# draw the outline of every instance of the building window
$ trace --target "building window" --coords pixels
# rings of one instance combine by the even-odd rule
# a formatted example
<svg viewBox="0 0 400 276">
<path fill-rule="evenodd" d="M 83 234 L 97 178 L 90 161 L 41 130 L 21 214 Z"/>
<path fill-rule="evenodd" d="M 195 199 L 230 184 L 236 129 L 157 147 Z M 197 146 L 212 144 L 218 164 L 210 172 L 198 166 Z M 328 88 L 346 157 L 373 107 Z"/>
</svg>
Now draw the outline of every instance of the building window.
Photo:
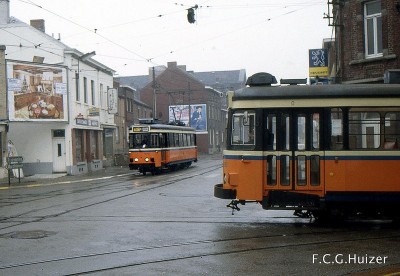
<svg viewBox="0 0 400 276">
<path fill-rule="evenodd" d="M 83 78 L 84 84 L 84 103 L 88 103 L 88 99 L 87 86 L 87 78 L 85 77 Z"/>
<path fill-rule="evenodd" d="M 373 57 L 382 56 L 382 20 L 381 5 L 381 1 L 372 1 L 364 3 L 364 19 L 365 39 L 366 58 Z"/>
<path fill-rule="evenodd" d="M 104 94 L 103 96 L 104 90 L 103 92 L 104 88 L 103 84 L 100 84 L 100 101 L 99 105 L 102 107 L 104 107 L 103 103 L 104 99 L 103 101 Z"/>
<path fill-rule="evenodd" d="M 94 107 L 95 103 L 95 84 L 93 80 L 91 80 L 91 98 L 92 104 Z"/>
<path fill-rule="evenodd" d="M 79 82 L 79 73 L 75 73 L 75 81 L 76 97 L 76 101 L 80 101 L 80 97 Z"/>
</svg>

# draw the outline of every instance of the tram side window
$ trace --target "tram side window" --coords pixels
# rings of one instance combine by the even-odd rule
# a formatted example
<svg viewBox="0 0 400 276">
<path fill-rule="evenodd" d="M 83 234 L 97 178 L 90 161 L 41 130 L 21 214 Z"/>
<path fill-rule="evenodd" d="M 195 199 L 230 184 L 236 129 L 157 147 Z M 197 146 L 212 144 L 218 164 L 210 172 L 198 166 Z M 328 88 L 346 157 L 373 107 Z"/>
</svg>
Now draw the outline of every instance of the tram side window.
<svg viewBox="0 0 400 276">
<path fill-rule="evenodd" d="M 384 143 L 383 148 L 387 150 L 393 149 L 397 149 L 399 148 L 400 136 L 400 112 L 391 112 L 385 114 L 384 133 Z"/>
<path fill-rule="evenodd" d="M 319 127 L 320 125 L 320 121 L 319 113 L 313 113 L 312 116 L 312 149 L 314 150 L 318 150 L 320 147 L 320 139 L 319 141 L 320 133 Z"/>
<path fill-rule="evenodd" d="M 237 113 L 233 115 L 232 130 L 232 145 L 255 145 L 255 114 L 253 113 L 243 112 L 245 113 Z"/>
<path fill-rule="evenodd" d="M 184 146 L 188 146 L 187 138 L 187 134 L 183 134 L 183 144 Z"/>
<path fill-rule="evenodd" d="M 175 143 L 174 143 L 176 147 L 182 146 L 180 145 L 179 134 L 175 133 L 174 136 Z"/>
<path fill-rule="evenodd" d="M 167 146 L 166 141 L 166 135 L 168 134 L 162 133 L 159 134 L 160 147 L 165 147 Z"/>
<path fill-rule="evenodd" d="M 339 108 L 334 108 L 332 109 L 331 110 L 331 134 L 330 145 L 330 149 L 335 150 L 342 150 L 343 148 L 343 114 L 341 109 Z"/>
<path fill-rule="evenodd" d="M 305 150 L 306 132 L 306 119 L 305 115 L 299 115 L 297 119 L 298 123 L 297 124 L 298 128 L 297 139 L 297 149 L 300 150 Z"/>
<path fill-rule="evenodd" d="M 377 112 L 361 112 L 354 110 L 350 110 L 349 115 L 349 149 L 374 149 L 379 148 L 380 144 L 380 114 Z"/>
<path fill-rule="evenodd" d="M 168 146 L 170 147 L 174 147 L 175 145 L 174 134 L 172 133 L 168 133 Z"/>
<path fill-rule="evenodd" d="M 282 114 L 281 121 L 281 128 L 280 132 L 282 133 L 282 137 L 281 137 L 280 141 L 282 144 L 281 148 L 283 149 L 281 150 L 290 150 L 290 134 L 291 136 L 290 129 L 290 115 L 288 114 Z"/>
<path fill-rule="evenodd" d="M 151 137 L 151 142 L 150 147 L 154 148 L 159 147 L 159 135 L 157 134 L 152 134 Z"/>
<path fill-rule="evenodd" d="M 276 131 L 276 115 L 274 114 L 268 114 L 267 119 L 267 123 L 268 135 L 266 135 L 266 141 L 264 141 L 264 144 L 266 144 L 268 150 L 276 150 L 276 136 L 277 138 Z"/>
</svg>

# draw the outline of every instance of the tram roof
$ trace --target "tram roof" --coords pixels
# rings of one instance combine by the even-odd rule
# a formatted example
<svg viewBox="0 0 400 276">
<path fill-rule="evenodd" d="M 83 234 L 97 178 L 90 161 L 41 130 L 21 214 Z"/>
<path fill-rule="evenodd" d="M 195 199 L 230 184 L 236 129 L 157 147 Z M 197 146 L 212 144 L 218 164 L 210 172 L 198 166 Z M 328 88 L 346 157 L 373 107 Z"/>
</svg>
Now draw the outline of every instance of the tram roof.
<svg viewBox="0 0 400 276">
<path fill-rule="evenodd" d="M 233 93 L 233 100 L 243 100 L 266 99 L 282 99 L 289 98 L 293 99 L 308 98 L 356 98 L 360 97 L 381 98 L 400 97 L 400 85 L 396 84 L 337 84 L 333 85 L 305 85 L 273 86 L 258 86 L 248 87 L 238 90 Z"/>
</svg>

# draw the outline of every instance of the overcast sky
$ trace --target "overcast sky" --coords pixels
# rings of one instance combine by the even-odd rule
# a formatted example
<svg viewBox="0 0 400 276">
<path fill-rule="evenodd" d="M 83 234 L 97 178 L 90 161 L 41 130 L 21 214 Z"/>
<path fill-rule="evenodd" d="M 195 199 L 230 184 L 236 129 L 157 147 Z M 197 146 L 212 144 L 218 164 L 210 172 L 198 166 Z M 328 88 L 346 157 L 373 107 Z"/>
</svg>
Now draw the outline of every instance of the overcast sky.
<svg viewBox="0 0 400 276">
<path fill-rule="evenodd" d="M 204 0 L 193 1 L 183 0 L 75 0 L 71 1 L 59 0 L 10 0 L 11 10 L 9 14 L 27 23 L 32 19 L 45 19 L 46 34 L 60 36 L 63 43 L 84 53 L 96 51 L 94 59 L 117 71 L 118 76 L 139 75 L 147 74 L 149 67 L 163 65 L 170 61 L 175 61 L 180 65 L 186 65 L 188 70 L 192 70 L 197 72 L 245 69 L 248 76 L 258 72 L 269 72 L 279 78 L 308 78 L 308 49 L 321 48 L 323 38 L 332 38 L 332 29 L 328 25 L 328 20 L 323 18 L 328 9 L 326 0 Z M 187 20 L 187 9 L 198 4 L 196 11 L 196 23 L 190 24 Z"/>
</svg>

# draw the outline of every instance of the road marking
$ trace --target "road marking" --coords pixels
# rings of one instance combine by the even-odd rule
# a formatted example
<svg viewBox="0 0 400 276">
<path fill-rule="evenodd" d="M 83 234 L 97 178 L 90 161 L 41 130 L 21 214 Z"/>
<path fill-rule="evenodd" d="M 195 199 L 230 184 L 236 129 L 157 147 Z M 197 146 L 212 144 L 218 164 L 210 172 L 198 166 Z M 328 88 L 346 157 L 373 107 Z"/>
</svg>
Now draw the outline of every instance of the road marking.
<svg viewBox="0 0 400 276">
<path fill-rule="evenodd" d="M 127 174 L 122 174 L 110 176 L 106 176 L 97 178 L 84 179 L 67 181 L 57 182 L 53 183 L 49 183 L 45 184 L 45 183 L 30 184 L 18 186 L 16 186 L 0 187 L 0 190 L 16 189 L 23 188 L 33 188 L 50 186 L 55 185 L 71 184 L 75 183 L 88 182 L 98 180 L 110 179 L 112 178 L 126 176 L 131 175 L 131 173 L 125 173 Z"/>
</svg>

